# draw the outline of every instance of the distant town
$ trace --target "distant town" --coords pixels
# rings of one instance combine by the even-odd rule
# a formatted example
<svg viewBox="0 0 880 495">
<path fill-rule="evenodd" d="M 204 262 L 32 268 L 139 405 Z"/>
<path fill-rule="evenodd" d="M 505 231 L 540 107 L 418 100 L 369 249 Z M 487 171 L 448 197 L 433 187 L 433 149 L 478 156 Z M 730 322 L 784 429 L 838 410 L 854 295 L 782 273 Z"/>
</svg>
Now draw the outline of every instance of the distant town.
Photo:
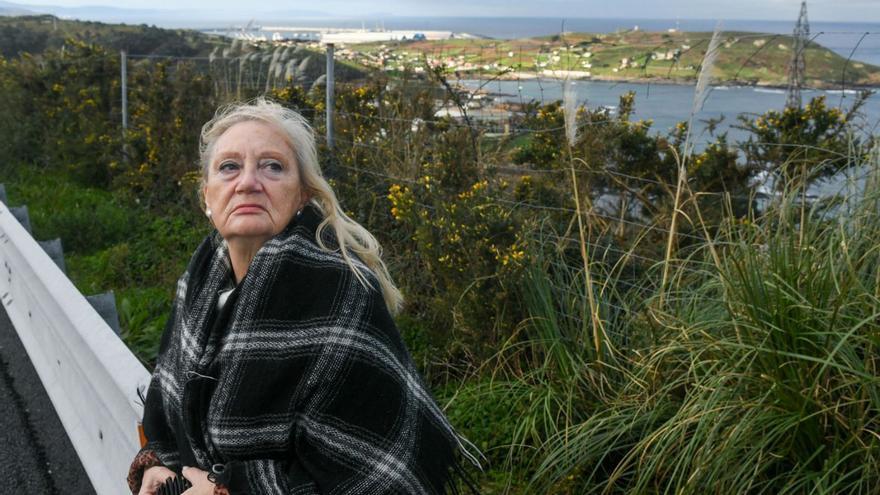
<svg viewBox="0 0 880 495">
<path fill-rule="evenodd" d="M 219 35 L 252 42 L 316 41 L 324 44 L 331 43 L 339 44 L 348 43 L 364 43 L 388 41 L 413 41 L 463 39 L 472 39 L 476 37 L 466 33 L 456 33 L 449 31 L 403 30 L 368 29 L 364 27 L 360 29 L 329 27 L 299 26 L 261 26 L 249 24 L 239 28 L 217 28 L 201 30 L 206 34 Z"/>
</svg>

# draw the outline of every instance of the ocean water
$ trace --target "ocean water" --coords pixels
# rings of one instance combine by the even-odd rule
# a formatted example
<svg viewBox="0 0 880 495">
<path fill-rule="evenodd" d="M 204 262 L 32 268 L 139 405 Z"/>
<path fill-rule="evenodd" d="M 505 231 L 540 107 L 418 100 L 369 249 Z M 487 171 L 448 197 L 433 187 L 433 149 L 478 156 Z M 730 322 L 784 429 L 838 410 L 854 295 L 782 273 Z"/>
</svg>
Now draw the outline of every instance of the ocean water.
<svg viewBox="0 0 880 495">
<path fill-rule="evenodd" d="M 620 96 L 630 91 L 636 94 L 634 119 L 653 120 L 652 130 L 657 133 L 666 134 L 679 122 L 689 120 L 694 98 L 694 86 L 682 85 L 657 85 L 620 83 L 596 81 L 576 81 L 574 87 L 578 103 L 592 109 L 604 107 L 613 113 L 617 111 Z M 749 134 L 736 126 L 740 124 L 737 117 L 741 115 L 753 118 L 771 109 L 782 110 L 785 104 L 786 94 L 784 90 L 764 88 L 719 86 L 712 88 L 701 110 L 694 117 L 694 130 L 695 142 L 700 148 L 713 139 L 707 131 L 707 120 L 723 118 L 715 133 L 728 133 L 728 142 L 743 141 Z M 473 89 L 480 87 L 497 101 L 527 102 L 533 100 L 548 103 L 563 98 L 563 81 L 556 79 L 494 81 L 462 80 L 462 84 Z M 863 106 L 854 122 L 862 129 L 864 134 L 876 133 L 880 120 L 880 96 L 872 95 Z M 845 111 L 851 108 L 856 96 L 854 91 L 835 91 L 803 90 L 802 97 L 804 105 L 815 97 L 825 96 L 827 106 L 840 108 Z"/>
</svg>

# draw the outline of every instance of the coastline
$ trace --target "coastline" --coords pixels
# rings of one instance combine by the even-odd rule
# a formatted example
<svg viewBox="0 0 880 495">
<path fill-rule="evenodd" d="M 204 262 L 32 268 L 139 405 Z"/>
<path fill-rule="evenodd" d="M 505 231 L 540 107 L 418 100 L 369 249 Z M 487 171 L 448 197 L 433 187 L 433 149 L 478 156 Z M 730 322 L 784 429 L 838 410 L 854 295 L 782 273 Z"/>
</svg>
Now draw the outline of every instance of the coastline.
<svg viewBox="0 0 880 495">
<path fill-rule="evenodd" d="M 582 71 L 568 71 L 560 70 L 546 71 L 542 74 L 531 72 L 507 72 L 494 77 L 499 80 L 562 80 L 607 82 L 643 85 L 667 85 L 692 86 L 696 84 L 696 79 L 678 79 L 631 77 L 619 77 L 603 75 L 583 75 Z M 717 80 L 712 82 L 712 86 L 772 89 L 787 90 L 788 87 L 786 83 L 759 82 L 751 83 L 740 80 Z M 832 84 L 820 84 L 822 85 L 802 86 L 803 90 L 816 90 L 825 91 L 834 90 L 859 91 L 863 90 L 872 91 L 880 91 L 880 85 L 869 85 L 847 84 L 844 89 L 840 85 Z"/>
</svg>

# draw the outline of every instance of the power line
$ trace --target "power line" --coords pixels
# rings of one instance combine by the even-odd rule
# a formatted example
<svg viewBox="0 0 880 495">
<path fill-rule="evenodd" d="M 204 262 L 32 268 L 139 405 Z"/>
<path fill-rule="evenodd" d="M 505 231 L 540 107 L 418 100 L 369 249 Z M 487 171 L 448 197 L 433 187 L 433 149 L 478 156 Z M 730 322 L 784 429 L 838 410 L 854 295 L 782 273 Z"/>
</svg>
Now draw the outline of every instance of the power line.
<svg viewBox="0 0 880 495">
<path fill-rule="evenodd" d="M 606 174 L 620 177 L 656 186 L 668 186 L 668 184 L 653 179 L 631 175 L 606 168 L 601 170 L 579 169 L 574 171 L 579 174 L 600 175 Z M 558 173 L 565 174 L 570 173 L 571 169 L 520 169 L 512 167 L 505 167 L 493 166 L 486 169 L 513 172 L 519 172 L 527 174 L 534 173 Z M 699 195 L 714 195 L 749 201 L 770 197 L 769 193 L 756 192 L 752 195 L 739 195 L 722 192 L 698 192 Z M 392 176 L 360 168 L 346 166 L 346 168 L 379 176 L 392 180 L 403 182 L 416 183 L 411 179 Z M 361 143 L 343 139 L 337 141 L 353 146 L 374 149 L 385 152 L 388 148 L 377 144 Z M 800 145 L 786 145 L 782 143 L 762 143 L 770 145 L 801 147 L 821 151 L 829 151 L 822 148 Z M 532 208 L 561 209 L 560 211 L 574 212 L 574 209 L 540 205 L 527 205 Z M 838 152 L 838 157 L 828 161 L 831 163 L 851 158 Z M 858 176 L 850 179 L 859 180 L 872 173 L 872 169 L 863 172 Z M 591 212 L 595 215 L 604 216 L 596 212 Z M 615 216 L 606 218 L 618 220 Z M 517 203 L 518 206 L 526 206 L 525 204 Z"/>
<path fill-rule="evenodd" d="M 853 48 L 850 54 L 847 58 L 842 70 L 841 81 L 841 90 L 842 88 L 840 107 L 843 103 L 843 99 L 845 95 L 846 81 L 846 72 L 850 62 L 856 51 L 861 44 L 864 40 L 870 33 L 869 32 L 865 32 Z"/>
</svg>

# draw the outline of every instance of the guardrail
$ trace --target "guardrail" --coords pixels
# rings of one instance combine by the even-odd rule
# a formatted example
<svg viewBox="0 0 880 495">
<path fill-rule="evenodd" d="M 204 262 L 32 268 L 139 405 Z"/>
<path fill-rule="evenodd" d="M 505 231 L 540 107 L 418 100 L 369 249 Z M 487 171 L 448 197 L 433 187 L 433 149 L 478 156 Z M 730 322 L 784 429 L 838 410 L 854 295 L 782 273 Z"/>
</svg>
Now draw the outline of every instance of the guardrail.
<svg viewBox="0 0 880 495">
<path fill-rule="evenodd" d="M 6 204 L 0 203 L 0 299 L 49 396 L 64 427 L 97 493 L 118 495 L 129 492 L 125 479 L 130 462 L 140 447 L 137 424 L 143 413 L 137 393 L 139 388 L 145 390 L 150 378 L 149 373 L 34 239 L 13 216 Z"/>
</svg>

